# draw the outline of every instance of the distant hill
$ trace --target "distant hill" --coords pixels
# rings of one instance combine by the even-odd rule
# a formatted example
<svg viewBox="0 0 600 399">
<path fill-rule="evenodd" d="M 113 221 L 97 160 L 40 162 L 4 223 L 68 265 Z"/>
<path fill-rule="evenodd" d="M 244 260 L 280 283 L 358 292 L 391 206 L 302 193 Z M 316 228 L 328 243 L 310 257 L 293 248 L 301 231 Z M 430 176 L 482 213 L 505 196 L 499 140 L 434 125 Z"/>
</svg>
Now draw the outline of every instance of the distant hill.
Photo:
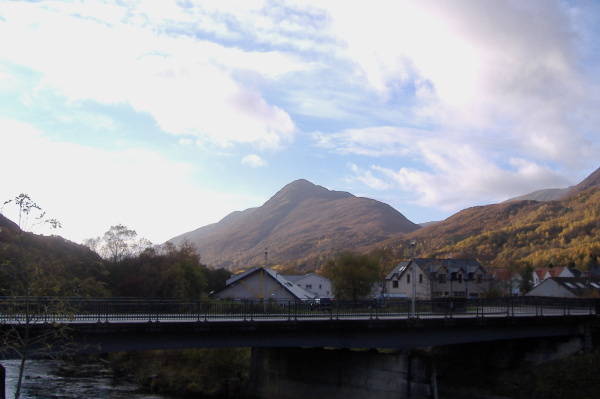
<svg viewBox="0 0 600 399">
<path fill-rule="evenodd" d="M 580 183 L 575 186 L 564 188 L 556 188 L 540 190 L 513 198 L 509 199 L 503 202 L 511 202 L 524 200 L 545 201 L 559 200 L 571 195 L 573 195 L 591 188 L 600 186 L 600 167 Z"/>
<path fill-rule="evenodd" d="M 395 236 L 412 232 L 420 228 L 389 205 L 372 199 L 357 197 L 347 192 L 333 191 L 301 179 L 287 185 L 260 207 L 230 214 L 221 221 L 175 237 L 169 241 L 176 244 L 185 239 L 196 243 L 204 264 L 232 269 L 243 268 L 264 263 L 265 248 L 268 248 L 268 263 L 273 264 L 294 262 L 296 266 L 307 267 L 342 250 L 360 250 Z"/>
<path fill-rule="evenodd" d="M 570 192 L 574 187 L 567 188 L 562 188 L 546 189 L 540 190 L 527 194 L 506 200 L 505 203 L 510 202 L 526 200 L 542 201 L 546 201 L 559 200 Z"/>
<path fill-rule="evenodd" d="M 384 246 L 407 248 L 410 239 L 417 239 L 417 255 L 426 257 L 446 257 L 476 258 L 488 266 L 497 268 L 506 267 L 518 267 L 527 264 L 537 267 L 546 267 L 551 264 L 564 266 L 577 267 L 584 272 L 600 265 L 600 187 L 594 186 L 586 190 L 565 196 L 563 200 L 543 202 L 529 200 L 474 207 L 463 210 L 443 221 L 382 244 Z"/>
<path fill-rule="evenodd" d="M 27 238 L 23 242 L 24 250 L 31 254 L 38 254 L 48 261 L 61 261 L 65 264 L 75 265 L 76 264 L 90 264 L 101 261 L 101 257 L 96 253 L 87 247 L 65 239 L 57 235 L 47 236 L 27 233 Z M 16 250 L 16 243 L 21 232 L 19 226 L 1 214 L 0 215 L 0 261 L 4 259 L 10 259 L 14 254 Z"/>
</svg>

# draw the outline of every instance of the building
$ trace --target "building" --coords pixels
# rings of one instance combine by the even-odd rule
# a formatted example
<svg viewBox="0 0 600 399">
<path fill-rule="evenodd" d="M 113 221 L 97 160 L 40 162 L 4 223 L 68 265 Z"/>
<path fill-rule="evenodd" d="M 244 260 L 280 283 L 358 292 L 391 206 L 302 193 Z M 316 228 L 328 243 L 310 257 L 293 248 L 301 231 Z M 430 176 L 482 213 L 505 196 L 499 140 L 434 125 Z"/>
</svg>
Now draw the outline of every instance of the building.
<svg viewBox="0 0 600 399">
<path fill-rule="evenodd" d="M 596 298 L 600 297 L 600 277 L 551 277 L 545 279 L 530 291 L 526 296 L 547 297 L 574 298 L 592 297 Z"/>
<path fill-rule="evenodd" d="M 533 283 L 534 287 L 538 285 L 545 280 L 549 278 L 560 277 L 578 277 L 581 276 L 581 272 L 576 269 L 571 269 L 564 267 L 550 267 L 546 268 L 538 268 L 534 270 L 533 275 Z M 572 271 L 576 271 L 577 276 Z"/>
<path fill-rule="evenodd" d="M 289 281 L 285 277 L 274 270 L 262 267 L 260 268 L 254 268 L 234 276 L 227 280 L 224 287 L 210 294 L 211 297 L 225 299 L 229 298 L 253 300 L 258 299 L 281 300 L 301 300 L 299 301 L 311 300 L 317 297 L 316 293 L 308 291 L 300 286 Z"/>
<path fill-rule="evenodd" d="M 493 269 L 488 272 L 492 280 L 492 286 L 498 289 L 506 296 L 516 296 L 521 294 L 521 288 L 523 281 L 522 276 L 517 272 L 512 270 L 504 269 Z"/>
<path fill-rule="evenodd" d="M 310 273 L 305 275 L 285 275 L 284 278 L 289 281 L 310 292 L 314 293 L 317 297 L 322 298 L 329 298 L 333 297 L 332 286 L 330 280 L 322 276 L 318 275 L 314 273 Z"/>
<path fill-rule="evenodd" d="M 413 298 L 413 289 L 417 299 L 426 299 L 451 296 L 456 297 L 478 297 L 482 295 L 490 283 L 490 277 L 476 259 L 440 259 L 414 258 L 409 261 L 401 261 L 386 278 L 385 285 L 385 293 L 388 298 L 401 297 Z"/>
</svg>

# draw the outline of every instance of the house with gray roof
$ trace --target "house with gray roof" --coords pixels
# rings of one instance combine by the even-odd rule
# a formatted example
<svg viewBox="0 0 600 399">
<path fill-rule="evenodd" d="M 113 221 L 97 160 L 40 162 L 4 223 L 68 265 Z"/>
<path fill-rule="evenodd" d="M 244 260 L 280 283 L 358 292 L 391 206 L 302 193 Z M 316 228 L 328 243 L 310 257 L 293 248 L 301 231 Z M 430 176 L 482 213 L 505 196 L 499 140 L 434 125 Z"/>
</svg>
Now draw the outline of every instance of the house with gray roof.
<svg viewBox="0 0 600 399">
<path fill-rule="evenodd" d="M 284 278 L 293 283 L 306 290 L 315 294 L 320 298 L 332 298 L 333 296 L 332 286 L 330 280 L 326 278 L 315 273 L 310 273 L 305 275 L 285 275 Z"/>
<path fill-rule="evenodd" d="M 529 292 L 525 294 L 526 296 L 549 297 L 572 298 L 595 297 L 600 295 L 600 277 L 550 277 L 541 282 Z"/>
<path fill-rule="evenodd" d="M 268 268 L 261 267 L 251 269 L 245 272 L 233 276 L 226 281 L 226 285 L 220 289 L 210 294 L 211 298 L 215 298 L 228 299 L 226 298 L 251 300 L 258 299 L 283 300 L 301 300 L 299 301 L 311 300 L 317 297 L 317 294 L 306 290 L 290 281 L 276 271 Z"/>
<path fill-rule="evenodd" d="M 414 258 L 408 261 L 401 261 L 387 276 L 385 282 L 385 293 L 388 298 L 401 297 L 413 298 L 413 288 L 417 299 L 426 299 L 449 296 L 458 297 L 479 297 L 484 293 L 490 282 L 490 277 L 479 262 L 474 259 L 449 259 Z"/>
</svg>

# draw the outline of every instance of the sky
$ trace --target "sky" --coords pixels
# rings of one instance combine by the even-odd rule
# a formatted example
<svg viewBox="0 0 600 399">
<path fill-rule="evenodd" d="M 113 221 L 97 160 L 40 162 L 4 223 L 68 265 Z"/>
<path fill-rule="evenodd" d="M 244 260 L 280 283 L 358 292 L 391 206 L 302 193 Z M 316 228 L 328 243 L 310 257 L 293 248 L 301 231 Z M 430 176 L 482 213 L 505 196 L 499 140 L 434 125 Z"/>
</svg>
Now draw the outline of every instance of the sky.
<svg viewBox="0 0 600 399">
<path fill-rule="evenodd" d="M 0 1 L 0 204 L 25 192 L 51 217 L 59 220 L 63 228 L 49 232 L 77 242 L 100 235 L 121 223 L 155 244 L 217 221 L 234 211 L 260 206 L 287 184 L 302 178 L 324 187 L 386 202 L 416 224 L 444 219 L 465 208 L 496 203 L 537 190 L 574 186 L 599 167 L 600 134 L 600 1 L 509 0 L 373 1 L 366 2 L 259 0 L 170 0 Z M 2 213 L 14 220 L 14 207 L 3 205 Z"/>
</svg>

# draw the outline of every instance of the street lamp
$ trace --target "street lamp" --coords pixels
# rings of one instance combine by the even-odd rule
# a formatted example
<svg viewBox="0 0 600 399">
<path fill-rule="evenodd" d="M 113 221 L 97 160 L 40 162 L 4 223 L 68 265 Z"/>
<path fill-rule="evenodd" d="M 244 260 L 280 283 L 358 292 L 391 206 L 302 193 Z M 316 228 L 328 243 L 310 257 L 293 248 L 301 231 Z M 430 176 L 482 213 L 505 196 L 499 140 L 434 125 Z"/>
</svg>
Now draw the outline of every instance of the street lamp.
<svg viewBox="0 0 600 399">
<path fill-rule="evenodd" d="M 410 243 L 411 247 L 411 252 L 412 274 L 412 280 L 413 278 L 412 285 L 412 317 L 415 317 L 416 309 L 416 265 L 414 261 L 414 249 L 416 244 L 416 240 L 415 239 L 411 239 Z"/>
</svg>

